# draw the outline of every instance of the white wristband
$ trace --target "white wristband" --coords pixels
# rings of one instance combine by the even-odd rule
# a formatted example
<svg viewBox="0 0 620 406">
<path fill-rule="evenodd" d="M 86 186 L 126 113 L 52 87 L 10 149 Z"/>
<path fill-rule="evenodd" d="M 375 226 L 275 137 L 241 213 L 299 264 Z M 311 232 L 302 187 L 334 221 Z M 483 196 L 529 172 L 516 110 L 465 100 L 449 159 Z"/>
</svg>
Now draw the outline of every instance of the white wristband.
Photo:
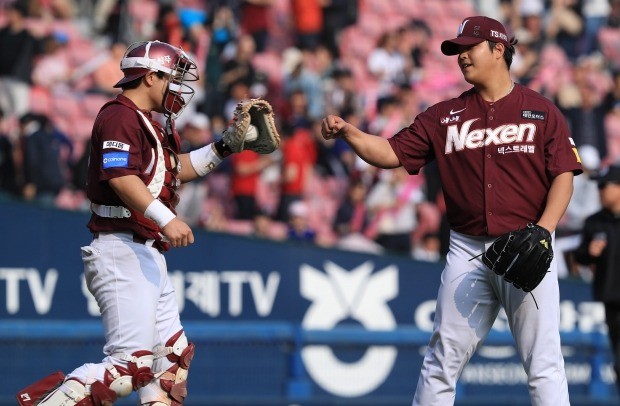
<svg viewBox="0 0 620 406">
<path fill-rule="evenodd" d="M 151 202 L 147 208 L 144 213 L 145 217 L 146 217 L 154 221 L 161 228 L 165 227 L 170 221 L 177 216 L 161 202 L 157 198 Z"/>
<path fill-rule="evenodd" d="M 222 158 L 218 157 L 211 143 L 208 145 L 197 150 L 191 151 L 189 156 L 191 164 L 196 172 L 199 176 L 203 176 L 209 173 L 217 166 L 222 162 Z"/>
</svg>

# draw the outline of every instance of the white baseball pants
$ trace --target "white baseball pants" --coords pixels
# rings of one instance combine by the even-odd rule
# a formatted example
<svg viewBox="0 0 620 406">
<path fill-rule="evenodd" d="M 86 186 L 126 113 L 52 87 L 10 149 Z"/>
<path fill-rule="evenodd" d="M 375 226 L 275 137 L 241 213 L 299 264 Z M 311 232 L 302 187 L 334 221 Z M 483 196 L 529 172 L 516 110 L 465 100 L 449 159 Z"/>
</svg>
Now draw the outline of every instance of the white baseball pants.
<svg viewBox="0 0 620 406">
<path fill-rule="evenodd" d="M 485 267 L 479 258 L 469 261 L 490 246 L 494 238 L 469 236 L 451 231 L 450 246 L 438 293 L 433 333 L 427 349 L 412 406 L 444 406 L 454 404 L 456 383 L 461 373 L 475 351 L 483 342 L 498 315 L 500 306 L 504 308 L 513 337 L 527 376 L 529 392 L 533 406 L 569 406 L 568 390 L 560 344 L 559 325 L 560 320 L 559 301 L 559 289 L 555 259 L 551 264 L 550 272 L 533 292 L 538 304 L 538 310 L 531 295 L 516 288 Z"/>
</svg>

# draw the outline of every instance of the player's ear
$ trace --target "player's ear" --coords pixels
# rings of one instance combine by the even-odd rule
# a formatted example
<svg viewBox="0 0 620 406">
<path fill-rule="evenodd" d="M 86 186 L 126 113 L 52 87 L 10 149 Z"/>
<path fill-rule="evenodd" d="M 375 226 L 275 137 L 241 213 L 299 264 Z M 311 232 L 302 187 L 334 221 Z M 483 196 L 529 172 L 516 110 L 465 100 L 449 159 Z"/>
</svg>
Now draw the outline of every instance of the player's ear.
<svg viewBox="0 0 620 406">
<path fill-rule="evenodd" d="M 495 54 L 499 59 L 503 59 L 505 48 L 504 44 L 499 42 L 494 44 L 496 45 L 493 47 L 493 51 Z"/>
</svg>

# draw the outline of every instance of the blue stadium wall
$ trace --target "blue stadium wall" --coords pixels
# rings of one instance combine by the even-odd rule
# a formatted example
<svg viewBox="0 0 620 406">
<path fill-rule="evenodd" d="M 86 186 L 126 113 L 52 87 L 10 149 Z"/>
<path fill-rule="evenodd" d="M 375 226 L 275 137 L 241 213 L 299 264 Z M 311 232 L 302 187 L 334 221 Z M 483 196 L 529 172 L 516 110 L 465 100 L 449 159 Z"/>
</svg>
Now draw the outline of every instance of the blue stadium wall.
<svg viewBox="0 0 620 406">
<path fill-rule="evenodd" d="M 441 265 L 414 261 L 401 256 L 377 256 L 282 243 L 195 230 L 196 244 L 167 253 L 169 272 L 174 283 L 185 329 L 198 348 L 190 372 L 188 405 L 410 405 L 427 341 L 430 335 Z M 0 344 L 4 374 L 0 388 L 0 405 L 15 405 L 14 394 L 28 384 L 59 369 L 66 373 L 84 362 L 98 362 L 102 357 L 102 330 L 96 305 L 83 283 L 79 246 L 87 245 L 91 238 L 85 226 L 89 215 L 6 202 L 0 202 Z M 573 405 L 618 404 L 601 303 L 592 302 L 589 286 L 581 281 L 560 281 L 563 349 Z M 464 371 L 457 390 L 457 405 L 530 405 L 523 372 L 504 317 L 499 317 L 485 344 Z M 116 403 L 120 405 L 136 404 L 135 394 Z"/>
</svg>

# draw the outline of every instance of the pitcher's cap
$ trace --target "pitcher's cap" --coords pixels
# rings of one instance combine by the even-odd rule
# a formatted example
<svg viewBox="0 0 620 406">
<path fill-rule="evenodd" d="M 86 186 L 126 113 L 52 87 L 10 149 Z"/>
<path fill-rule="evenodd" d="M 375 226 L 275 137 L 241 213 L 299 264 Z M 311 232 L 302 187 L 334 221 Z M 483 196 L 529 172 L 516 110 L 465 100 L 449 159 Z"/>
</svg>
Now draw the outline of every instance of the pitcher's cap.
<svg viewBox="0 0 620 406">
<path fill-rule="evenodd" d="M 502 43 L 508 48 L 510 45 L 510 40 L 504 27 L 499 21 L 485 16 L 473 16 L 463 20 L 458 29 L 457 37 L 453 39 L 443 41 L 441 45 L 441 50 L 444 55 L 458 55 L 458 46 L 472 46 L 486 40 Z"/>
</svg>

